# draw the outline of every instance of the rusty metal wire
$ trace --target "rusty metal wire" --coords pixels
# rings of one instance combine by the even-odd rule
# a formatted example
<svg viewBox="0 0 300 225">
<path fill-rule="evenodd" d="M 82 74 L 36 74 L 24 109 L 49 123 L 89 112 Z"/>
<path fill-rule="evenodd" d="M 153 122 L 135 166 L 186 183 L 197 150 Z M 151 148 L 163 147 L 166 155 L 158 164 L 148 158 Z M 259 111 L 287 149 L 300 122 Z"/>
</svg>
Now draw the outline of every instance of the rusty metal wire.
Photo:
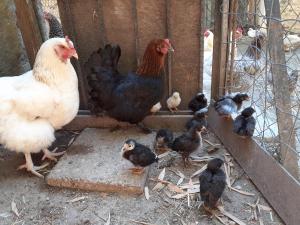
<svg viewBox="0 0 300 225">
<path fill-rule="evenodd" d="M 275 18 L 268 18 L 266 15 L 263 0 L 237 0 L 239 6 L 237 11 L 223 12 L 231 15 L 235 14 L 237 27 L 243 27 L 243 36 L 237 40 L 231 40 L 232 29 L 228 29 L 228 46 L 235 45 L 236 53 L 233 59 L 228 55 L 226 76 L 231 76 L 234 78 L 229 80 L 226 86 L 227 91 L 238 92 L 246 92 L 251 95 L 252 99 L 249 103 L 244 105 L 244 107 L 252 106 L 256 110 L 255 117 L 257 121 L 255 137 L 262 147 L 269 152 L 280 162 L 284 161 L 280 146 L 286 146 L 290 154 L 293 158 L 289 160 L 290 165 L 283 165 L 289 167 L 295 167 L 299 168 L 300 138 L 300 78 L 298 79 L 300 75 L 300 2 L 296 0 L 280 0 L 280 9 L 281 19 Z M 267 19 L 280 22 L 283 28 L 283 32 L 282 37 L 284 45 L 284 50 L 278 54 L 284 54 L 286 63 L 283 66 L 287 69 L 289 92 L 285 94 L 290 97 L 291 105 L 289 109 L 276 107 L 278 101 L 275 97 L 275 93 L 277 89 L 271 69 L 275 64 L 270 57 L 270 51 L 271 47 L 268 32 Z M 278 113 L 282 113 L 292 120 L 292 124 L 288 130 L 281 131 L 278 124 L 284 122 L 279 120 Z M 288 142 L 283 142 L 280 137 L 281 132 L 288 132 L 289 136 Z M 258 35 L 262 38 L 258 41 Z M 250 51 L 248 46 L 252 46 Z M 229 52 L 231 47 L 227 47 Z M 233 63 L 233 67 L 229 66 Z M 299 179 L 299 171 L 297 177 Z"/>
</svg>

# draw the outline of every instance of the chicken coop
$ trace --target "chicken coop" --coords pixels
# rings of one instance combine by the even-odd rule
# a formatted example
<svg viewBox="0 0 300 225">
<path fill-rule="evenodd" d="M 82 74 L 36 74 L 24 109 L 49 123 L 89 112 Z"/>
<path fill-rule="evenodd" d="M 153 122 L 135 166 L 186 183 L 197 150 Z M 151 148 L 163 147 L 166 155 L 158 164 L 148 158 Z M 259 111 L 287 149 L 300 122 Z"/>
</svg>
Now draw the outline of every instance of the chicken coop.
<svg viewBox="0 0 300 225">
<path fill-rule="evenodd" d="M 300 73 L 300 3 L 296 0 L 183 0 L 161 0 L 153 1 L 131 0 L 89 0 L 85 1 L 73 0 L 51 0 L 31 1 L 15 0 L 17 17 L 29 61 L 32 65 L 39 46 L 46 38 L 44 26 L 36 5 L 42 3 L 43 10 L 50 12 L 61 22 L 64 32 L 74 43 L 80 59 L 72 62 L 79 78 L 80 98 L 80 111 L 75 120 L 66 128 L 78 130 L 88 127 L 110 127 L 115 125 L 128 126 L 107 117 L 97 117 L 90 115 L 88 102 L 89 98 L 87 76 L 83 68 L 91 53 L 107 43 L 118 43 L 123 51 L 120 61 L 120 70 L 124 72 L 134 70 L 139 64 L 147 43 L 154 38 L 169 38 L 176 51 L 169 55 L 165 66 L 164 87 L 165 91 L 162 103 L 176 90 L 181 94 L 182 102 L 177 112 L 171 114 L 164 103 L 160 113 L 146 117 L 145 124 L 156 129 L 162 125 L 176 129 L 183 127 L 187 119 L 191 117 L 191 113 L 188 109 L 189 100 L 200 91 L 210 97 L 209 126 L 231 153 L 284 221 L 288 224 L 299 224 L 300 198 L 300 165 L 299 161 L 300 145 L 300 82 L 298 78 Z M 243 106 L 251 106 L 255 109 L 256 129 L 252 139 L 241 139 L 232 132 L 232 120 L 226 121 L 218 116 L 213 106 L 214 101 L 225 94 L 231 94 L 237 92 L 247 92 L 252 99 Z M 211 34 L 203 35 L 209 29 Z M 25 22 L 22 18 L 29 18 Z"/>
</svg>

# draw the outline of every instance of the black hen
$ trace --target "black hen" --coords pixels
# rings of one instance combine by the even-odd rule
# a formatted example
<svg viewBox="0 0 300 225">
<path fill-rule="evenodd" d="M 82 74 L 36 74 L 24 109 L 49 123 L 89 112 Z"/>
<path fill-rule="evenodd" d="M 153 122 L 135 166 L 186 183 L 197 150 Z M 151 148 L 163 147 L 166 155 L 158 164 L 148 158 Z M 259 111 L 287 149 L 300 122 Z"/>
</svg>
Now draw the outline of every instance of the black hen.
<svg viewBox="0 0 300 225">
<path fill-rule="evenodd" d="M 163 95 L 164 77 L 163 79 L 162 73 L 165 57 L 169 50 L 173 50 L 168 39 L 157 39 L 150 42 L 146 49 L 142 62 L 136 72 L 129 72 L 128 74 L 122 75 L 118 72 L 118 62 L 121 54 L 121 50 L 119 46 L 106 45 L 104 49 L 100 49 L 92 54 L 85 66 L 88 75 L 87 79 L 90 87 L 91 87 L 90 96 L 90 104 L 92 112 L 97 114 L 103 111 L 106 111 L 108 115 L 118 120 L 136 124 L 142 121 L 150 112 L 153 105 L 160 101 Z"/>
<path fill-rule="evenodd" d="M 209 207 L 210 209 L 215 208 L 221 196 L 224 191 L 226 184 L 226 176 L 222 169 L 220 169 L 223 163 L 224 162 L 220 159 L 216 158 L 211 160 L 210 160 L 207 165 L 207 169 L 202 173 L 201 174 L 199 178 L 200 184 L 200 192 L 201 200 L 204 201 L 204 205 L 205 207 Z"/>
<path fill-rule="evenodd" d="M 243 137 L 249 136 L 253 136 L 254 131 L 255 129 L 256 121 L 254 117 L 252 116 L 255 111 L 252 107 L 247 107 L 249 108 L 245 108 L 241 113 L 234 121 L 233 126 L 233 131 L 237 134 Z"/>
<path fill-rule="evenodd" d="M 155 148 L 158 150 L 166 150 L 172 147 L 173 139 L 173 132 L 167 129 L 161 129 L 157 132 L 155 140 Z"/>
<path fill-rule="evenodd" d="M 227 95 L 221 98 L 216 102 L 215 102 L 214 106 L 216 110 L 220 116 L 229 117 L 234 113 L 237 113 L 240 109 L 244 100 L 249 100 L 249 96 L 246 94 L 241 94 L 239 93 L 233 96 Z"/>
<path fill-rule="evenodd" d="M 64 38 L 64 35 L 61 23 L 59 21 L 54 15 L 48 12 L 44 12 L 44 17 L 47 24 L 48 22 L 49 30 L 49 35 L 48 33 L 49 39 L 52 38 L 59 37 Z"/>
<path fill-rule="evenodd" d="M 158 162 L 158 157 L 147 147 L 143 145 L 138 143 L 134 140 L 132 139 L 128 139 L 130 140 L 125 141 L 124 145 L 122 149 L 122 157 L 130 161 L 130 162 L 136 167 L 131 170 L 135 173 L 141 173 L 144 171 L 144 167 L 148 166 L 155 162 Z"/>
<path fill-rule="evenodd" d="M 204 109 L 198 110 L 199 111 L 195 112 L 194 117 L 187 122 L 185 127 L 186 127 L 187 131 L 188 130 L 193 126 L 197 125 L 198 124 L 203 125 L 206 129 L 207 125 L 207 121 L 206 119 L 208 111 L 208 109 L 206 108 L 202 108 Z"/>
<path fill-rule="evenodd" d="M 197 95 L 192 98 L 188 105 L 189 109 L 193 111 L 194 112 L 195 112 L 206 107 L 207 107 L 207 99 L 203 93 L 197 93 Z"/>
<path fill-rule="evenodd" d="M 181 154 L 183 159 L 184 165 L 185 166 L 186 166 L 186 162 L 189 162 L 189 155 L 193 152 L 197 150 L 197 149 L 200 145 L 202 141 L 201 134 L 205 129 L 204 125 L 198 124 L 193 126 L 192 126 L 190 130 L 175 139 L 172 145 L 172 150 L 173 150 Z"/>
</svg>

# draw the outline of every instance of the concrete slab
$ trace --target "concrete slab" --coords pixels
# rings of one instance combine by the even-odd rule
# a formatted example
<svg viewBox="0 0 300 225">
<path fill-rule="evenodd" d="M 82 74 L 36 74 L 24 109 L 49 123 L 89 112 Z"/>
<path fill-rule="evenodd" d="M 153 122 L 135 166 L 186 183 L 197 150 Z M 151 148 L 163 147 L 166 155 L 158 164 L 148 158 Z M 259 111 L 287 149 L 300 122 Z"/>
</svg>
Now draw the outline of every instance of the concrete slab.
<svg viewBox="0 0 300 225">
<path fill-rule="evenodd" d="M 134 175 L 127 169 L 133 166 L 130 162 L 122 158 L 121 153 L 121 148 L 125 140 L 129 138 L 132 138 L 152 148 L 155 134 L 144 134 L 139 130 L 135 128 L 131 128 L 123 129 L 112 132 L 108 129 L 86 128 L 78 137 L 66 153 L 55 166 L 46 178 L 47 183 L 52 186 L 72 188 L 77 188 L 87 190 L 109 192 L 116 192 L 128 194 L 142 194 L 149 170 L 148 167 L 143 175 Z"/>
</svg>

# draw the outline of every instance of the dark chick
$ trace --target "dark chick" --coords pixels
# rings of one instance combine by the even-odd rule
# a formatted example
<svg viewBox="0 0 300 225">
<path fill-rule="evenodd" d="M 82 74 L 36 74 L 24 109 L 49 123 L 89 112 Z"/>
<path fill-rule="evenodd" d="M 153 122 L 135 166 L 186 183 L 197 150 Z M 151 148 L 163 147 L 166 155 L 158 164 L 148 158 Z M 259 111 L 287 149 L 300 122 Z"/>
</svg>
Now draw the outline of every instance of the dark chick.
<svg viewBox="0 0 300 225">
<path fill-rule="evenodd" d="M 208 109 L 206 108 L 204 108 L 200 110 L 196 112 L 195 111 L 194 117 L 187 122 L 185 127 L 186 127 L 187 131 L 188 130 L 193 126 L 199 124 L 205 126 L 203 127 L 207 127 L 207 123 L 206 116 L 207 118 Z"/>
<path fill-rule="evenodd" d="M 234 120 L 233 127 L 233 131 L 237 134 L 243 137 L 252 136 L 253 136 L 253 134 L 255 129 L 256 121 L 254 117 L 252 116 L 255 111 L 252 107 L 247 107 L 249 108 L 245 108 L 238 117 Z"/>
<path fill-rule="evenodd" d="M 175 139 L 172 145 L 172 150 L 173 150 L 181 154 L 183 159 L 184 165 L 185 166 L 186 166 L 186 162 L 189 162 L 189 157 L 191 153 L 197 150 L 197 149 L 200 145 L 202 143 L 201 132 L 205 131 L 205 127 L 201 124 L 197 124 L 197 125 L 192 126 L 189 131 L 188 131 Z"/>
<path fill-rule="evenodd" d="M 135 72 L 129 72 L 126 74 L 120 74 L 118 71 L 118 62 L 121 55 L 121 50 L 119 46 L 106 45 L 104 49 L 100 49 L 92 54 L 85 65 L 88 83 L 91 89 L 89 104 L 93 113 L 98 114 L 105 110 L 109 116 L 118 120 L 128 122 L 134 124 L 138 124 L 149 114 L 152 107 L 162 100 L 164 84 L 163 69 L 166 56 L 169 51 L 174 51 L 168 39 L 155 39 L 149 43 L 145 51 L 144 56 L 140 65 Z"/>
<path fill-rule="evenodd" d="M 188 105 L 189 109 L 193 111 L 194 112 L 195 112 L 206 107 L 207 107 L 207 100 L 204 94 L 202 93 L 197 93 L 197 95 L 192 98 Z"/>
<path fill-rule="evenodd" d="M 59 21 L 54 15 L 48 12 L 44 12 L 44 18 L 46 22 L 47 25 L 48 23 L 48 27 L 49 29 L 48 34 L 49 38 L 53 38 L 58 37 L 64 38 L 64 35 L 61 23 Z"/>
<path fill-rule="evenodd" d="M 166 150 L 172 147 L 173 139 L 174 139 L 173 134 L 173 132 L 167 129 L 161 129 L 157 132 L 155 140 L 155 149 L 160 150 Z"/>
<path fill-rule="evenodd" d="M 150 165 L 155 162 L 158 162 L 158 158 L 156 154 L 155 154 L 147 147 L 143 145 L 138 143 L 134 140 L 130 139 L 126 141 L 125 142 L 122 148 L 122 157 L 130 161 L 135 167 L 130 169 L 133 173 L 140 174 L 144 172 L 144 168 Z"/>
<path fill-rule="evenodd" d="M 226 184 L 226 176 L 221 167 L 223 163 L 224 162 L 220 159 L 216 158 L 211 160 L 210 160 L 207 165 L 207 169 L 202 173 L 201 174 L 199 178 L 200 184 L 200 192 L 201 200 L 204 201 L 204 206 L 210 208 L 210 209 L 215 208 L 221 196 L 224 191 Z"/>
<path fill-rule="evenodd" d="M 233 96 L 228 95 L 221 98 L 214 104 L 214 106 L 219 115 L 227 118 L 231 117 L 231 114 L 235 113 L 239 112 L 238 111 L 241 107 L 244 100 L 249 100 L 249 96 L 247 94 L 243 94 L 239 93 Z"/>
</svg>

